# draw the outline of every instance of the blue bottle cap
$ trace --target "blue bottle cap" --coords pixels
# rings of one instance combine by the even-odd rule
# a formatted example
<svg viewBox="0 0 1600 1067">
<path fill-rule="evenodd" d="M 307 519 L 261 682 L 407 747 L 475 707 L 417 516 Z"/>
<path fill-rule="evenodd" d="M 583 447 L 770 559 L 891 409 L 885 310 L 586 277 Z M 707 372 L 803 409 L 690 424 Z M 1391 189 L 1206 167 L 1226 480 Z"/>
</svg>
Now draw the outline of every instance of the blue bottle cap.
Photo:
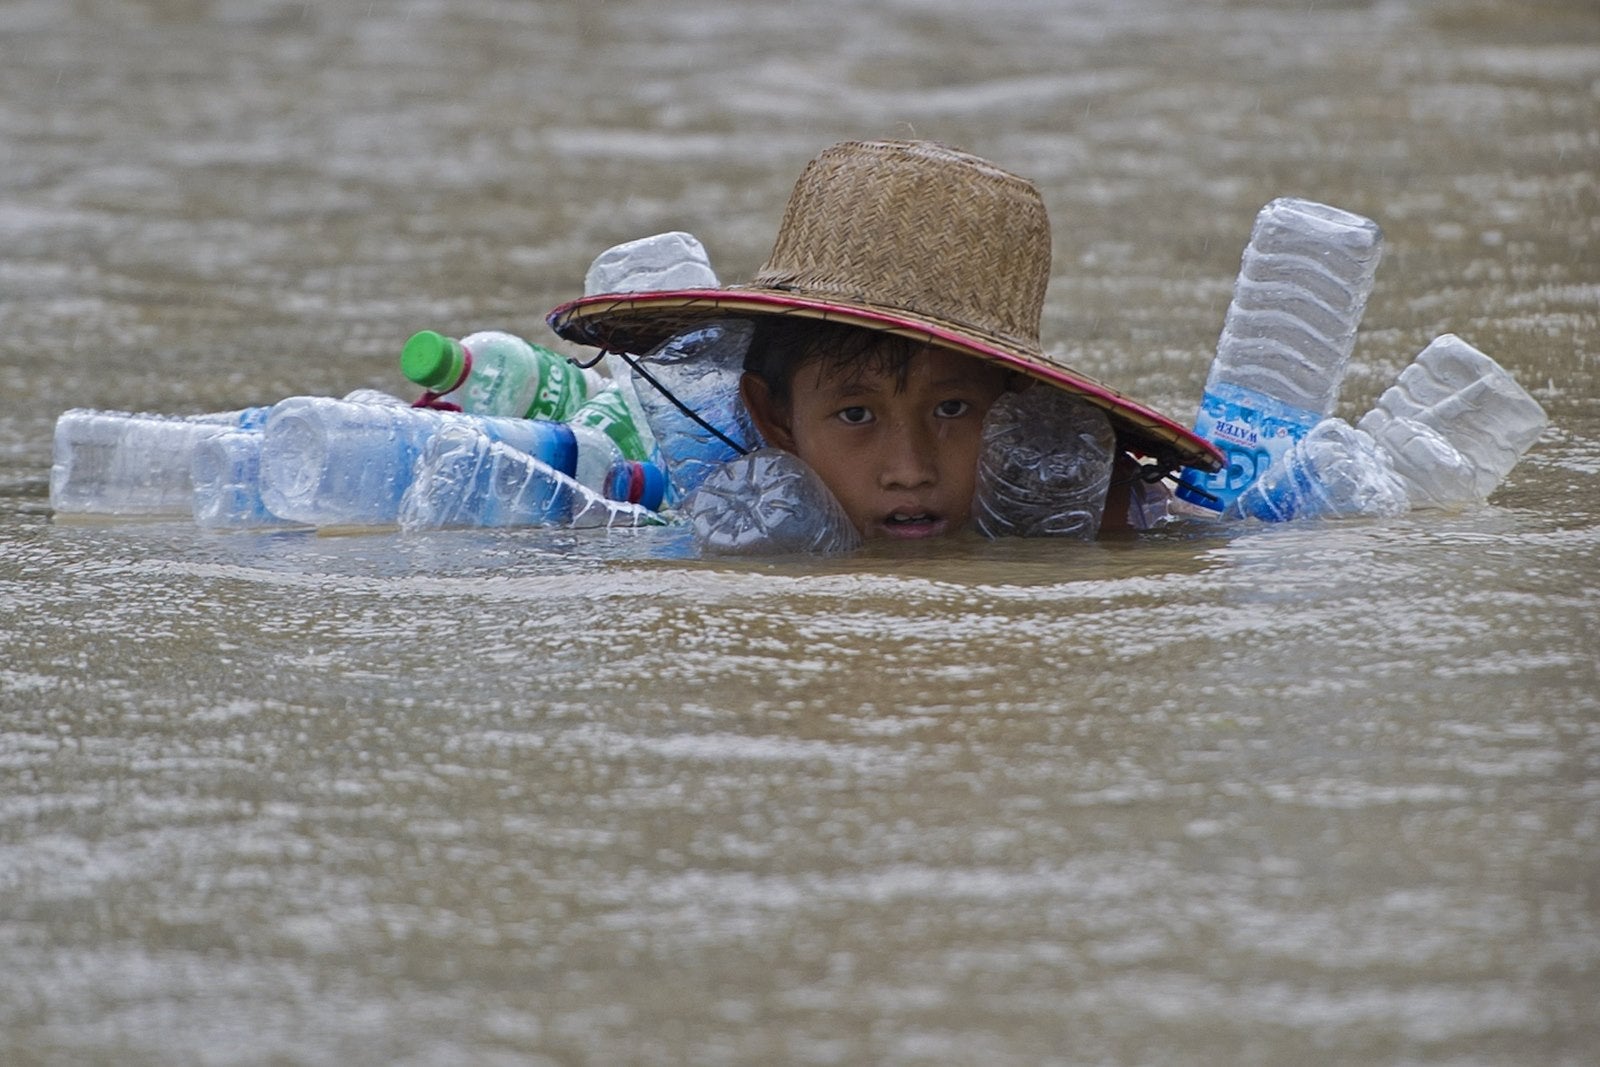
<svg viewBox="0 0 1600 1067">
<path fill-rule="evenodd" d="M 635 503 L 651 511 L 658 511 L 662 505 L 666 493 L 667 479 L 665 472 L 660 466 L 649 462 L 636 463 L 642 472 L 641 489 Z"/>
<path fill-rule="evenodd" d="M 657 465 L 642 461 L 624 460 L 615 464 L 608 473 L 605 495 L 610 499 L 634 504 L 652 511 L 659 510 L 665 494 L 666 484 L 665 474 Z"/>
</svg>

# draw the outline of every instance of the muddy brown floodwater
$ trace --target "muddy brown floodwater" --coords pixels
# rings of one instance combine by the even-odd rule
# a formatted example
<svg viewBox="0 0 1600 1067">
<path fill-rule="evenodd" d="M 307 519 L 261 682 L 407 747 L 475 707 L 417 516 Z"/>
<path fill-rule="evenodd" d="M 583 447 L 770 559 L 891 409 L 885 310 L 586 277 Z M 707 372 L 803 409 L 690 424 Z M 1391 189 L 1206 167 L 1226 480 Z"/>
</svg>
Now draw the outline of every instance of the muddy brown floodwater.
<svg viewBox="0 0 1600 1067">
<path fill-rule="evenodd" d="M 528 2 L 509 0 L 10 0 L 0 18 L 0 959 L 0 1059 L 7 1063 L 1582 1064 L 1600 1044 L 1600 387 L 1600 12 L 1587 0 L 1397 0 L 1333 3 L 1160 0 Z M 191 413 L 397 383 L 397 349 L 414 329 L 506 328 L 549 343 L 543 313 L 577 293 L 590 258 L 612 243 L 672 228 L 698 233 L 729 281 L 760 265 L 799 167 L 827 143 L 860 136 L 924 136 L 965 146 L 1035 180 L 1056 224 L 1046 345 L 1182 420 L 1192 417 L 1255 210 L 1280 194 L 1316 198 L 1378 219 L 1388 243 L 1339 410 L 1357 416 L 1435 334 L 1454 331 L 1500 360 L 1547 407 L 1552 426 L 1484 509 L 1380 521 L 1174 530 L 1102 545 L 964 542 L 820 562 L 685 559 L 668 536 L 503 532 L 214 535 L 188 524 L 54 522 L 46 494 L 53 420 L 76 405 Z"/>
</svg>

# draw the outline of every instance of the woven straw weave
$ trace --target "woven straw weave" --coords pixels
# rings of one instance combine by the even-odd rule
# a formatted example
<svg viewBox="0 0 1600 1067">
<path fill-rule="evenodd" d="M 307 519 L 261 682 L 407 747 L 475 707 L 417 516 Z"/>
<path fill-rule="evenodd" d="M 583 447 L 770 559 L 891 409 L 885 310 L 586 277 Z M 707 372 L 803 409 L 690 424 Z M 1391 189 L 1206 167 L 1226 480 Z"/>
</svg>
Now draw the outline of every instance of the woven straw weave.
<svg viewBox="0 0 1600 1067">
<path fill-rule="evenodd" d="M 967 153 L 932 143 L 856 142 L 828 149 L 807 166 L 791 195 L 772 254 L 750 286 L 785 290 L 905 311 L 922 318 L 956 326 L 1025 351 L 1038 352 L 1041 312 L 1050 275 L 1050 228 L 1043 201 L 1032 184 Z"/>
</svg>

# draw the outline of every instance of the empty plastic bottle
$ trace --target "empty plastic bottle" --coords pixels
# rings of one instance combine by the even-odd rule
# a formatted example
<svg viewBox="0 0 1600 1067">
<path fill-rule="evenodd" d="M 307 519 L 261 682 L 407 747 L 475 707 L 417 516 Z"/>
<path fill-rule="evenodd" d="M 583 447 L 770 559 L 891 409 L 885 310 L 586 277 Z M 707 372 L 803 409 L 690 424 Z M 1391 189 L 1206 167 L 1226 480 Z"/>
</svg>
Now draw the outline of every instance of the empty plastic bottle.
<svg viewBox="0 0 1600 1067">
<path fill-rule="evenodd" d="M 53 434 L 50 503 L 56 513 L 128 516 L 192 516 L 194 487 L 191 467 L 198 442 L 230 429 L 258 427 L 268 412 L 266 406 L 188 416 L 80 409 L 68 410 L 58 417 Z"/>
<path fill-rule="evenodd" d="M 341 398 L 350 403 L 364 403 L 406 407 L 412 406 L 412 402 L 385 391 L 373 388 L 363 388 L 352 389 Z"/>
<path fill-rule="evenodd" d="M 599 488 L 618 459 L 649 461 L 652 455 L 652 445 L 639 426 L 636 413 L 623 390 L 614 382 L 586 401 L 567 421 L 578 442 L 577 466 L 573 474 L 578 481 L 592 488 Z"/>
<path fill-rule="evenodd" d="M 1381 231 L 1371 219 L 1312 201 L 1282 197 L 1267 204 L 1258 215 L 1249 239 L 1195 423 L 1195 432 L 1220 446 L 1228 463 L 1214 475 L 1187 469 L 1177 489 L 1178 498 L 1218 514 L 1283 452 L 1332 411 L 1382 252 Z"/>
<path fill-rule="evenodd" d="M 250 529 L 294 524 L 270 513 L 261 497 L 260 456 L 264 430 L 259 426 L 250 430 L 231 430 L 203 440 L 196 448 L 192 466 L 194 489 L 194 519 L 199 526 L 215 529 Z M 370 388 L 357 388 L 341 397 L 345 402 L 403 408 L 410 408 L 412 403 L 388 392 Z"/>
<path fill-rule="evenodd" d="M 436 406 L 454 405 L 467 413 L 565 420 L 587 399 L 595 379 L 585 374 L 583 369 L 556 353 L 502 331 L 479 331 L 457 341 L 429 329 L 414 334 L 403 347 L 400 364 L 403 375 L 428 391 L 420 403 Z"/>
<path fill-rule="evenodd" d="M 603 357 L 603 364 L 606 370 L 608 384 L 614 386 L 621 394 L 630 416 L 633 427 L 637 432 L 650 461 L 665 469 L 654 433 L 641 404 L 638 389 L 641 384 L 627 358 L 617 354 L 608 352 Z"/>
<path fill-rule="evenodd" d="M 739 393 L 739 383 L 755 326 L 746 319 L 720 320 L 669 338 L 635 363 L 638 399 L 655 437 L 656 445 L 677 497 L 687 496 L 714 469 L 746 450 L 758 449 L 763 445 Z"/>
<path fill-rule="evenodd" d="M 1410 506 L 1406 486 L 1394 470 L 1388 454 L 1375 443 L 1371 436 L 1336 417 L 1322 421 L 1288 449 L 1230 504 L 1228 517 L 1253 518 L 1269 522 L 1322 518 L 1379 517 L 1403 514 Z"/>
<path fill-rule="evenodd" d="M 656 290 L 716 288 L 720 285 L 701 242 L 689 233 L 675 231 L 642 238 L 609 248 L 593 261 L 585 276 L 585 295 Z"/>
<path fill-rule="evenodd" d="M 534 419 L 477 416 L 422 408 L 352 403 L 325 397 L 290 397 L 274 405 L 265 425 L 260 464 L 261 492 L 268 511 L 280 518 L 310 525 L 389 525 L 397 521 L 400 503 L 423 445 L 440 427 L 463 421 L 536 457 L 569 475 L 576 468 L 577 448 L 572 432 L 561 423 Z"/>
<path fill-rule="evenodd" d="M 734 459 L 711 470 L 682 505 L 682 513 L 689 522 L 697 545 L 706 554 L 756 555 L 847 552 L 861 546 L 862 539 L 836 498 L 813 470 L 793 454 L 777 449 L 762 449 Z"/>
<path fill-rule="evenodd" d="M 655 501 L 631 502 L 627 499 L 608 499 L 533 456 L 465 424 L 443 427 L 424 445 L 398 513 L 402 529 L 428 529 L 446 527 L 571 526 L 627 526 L 660 525 L 664 522 L 652 509 L 658 505 L 663 480 L 658 471 L 654 481 Z M 613 487 L 631 495 L 639 487 L 626 475 L 612 480 Z M 618 468 L 642 466 L 634 461 L 624 461 Z"/>
<path fill-rule="evenodd" d="M 1434 339 L 1358 423 L 1391 456 L 1396 472 L 1405 480 L 1413 508 L 1457 508 L 1483 502 L 1549 424 L 1543 408 L 1493 359 L 1452 333 Z"/>
<path fill-rule="evenodd" d="M 985 421 L 974 506 L 975 525 L 985 536 L 1046 536 L 1094 539 L 1101 523 L 1115 454 L 1115 434 L 1103 410 L 1060 390 L 1036 385 L 1019 393 L 1004 393 L 991 408 Z"/>
<path fill-rule="evenodd" d="M 192 514 L 197 525 L 214 529 L 241 529 L 288 525 L 288 521 L 272 514 L 261 499 L 260 458 L 264 435 L 261 429 L 227 431 L 202 439 L 196 446 L 192 462 Z"/>
</svg>

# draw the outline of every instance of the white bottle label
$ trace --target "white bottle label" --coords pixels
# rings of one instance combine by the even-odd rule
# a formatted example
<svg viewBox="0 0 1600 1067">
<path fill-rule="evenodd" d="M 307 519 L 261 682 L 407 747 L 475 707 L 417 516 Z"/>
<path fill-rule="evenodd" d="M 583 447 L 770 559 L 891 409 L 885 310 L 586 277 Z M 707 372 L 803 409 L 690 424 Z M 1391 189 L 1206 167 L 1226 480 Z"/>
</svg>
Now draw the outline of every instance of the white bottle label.
<svg viewBox="0 0 1600 1067">
<path fill-rule="evenodd" d="M 1208 474 L 1193 468 L 1185 469 L 1175 494 L 1181 499 L 1220 514 L 1277 459 L 1324 417 L 1320 413 L 1296 407 L 1254 390 L 1220 382 L 1205 391 L 1195 422 L 1195 433 L 1217 445 L 1226 460 L 1221 470 Z"/>
</svg>

